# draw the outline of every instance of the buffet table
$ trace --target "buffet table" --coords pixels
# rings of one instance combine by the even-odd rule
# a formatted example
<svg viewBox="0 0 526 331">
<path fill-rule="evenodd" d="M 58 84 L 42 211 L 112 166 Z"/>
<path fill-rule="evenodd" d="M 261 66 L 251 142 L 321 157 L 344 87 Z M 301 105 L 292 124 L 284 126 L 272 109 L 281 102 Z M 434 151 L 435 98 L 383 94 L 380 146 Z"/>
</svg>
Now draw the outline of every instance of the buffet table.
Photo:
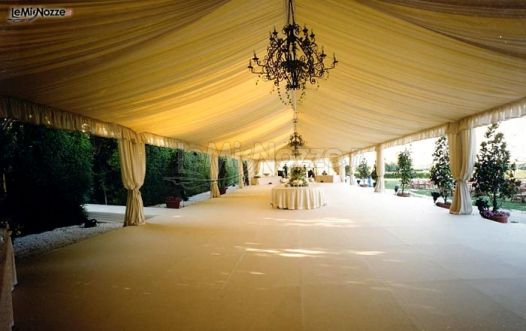
<svg viewBox="0 0 526 331">
<path fill-rule="evenodd" d="M 280 180 L 283 178 L 279 176 L 262 176 L 264 177 L 256 178 L 256 184 L 259 185 L 275 185 L 280 184 Z"/>
<path fill-rule="evenodd" d="M 317 181 L 315 182 L 326 183 L 337 183 L 341 182 L 340 176 L 336 175 L 316 175 L 315 180 Z"/>
<path fill-rule="evenodd" d="M 281 186 L 272 188 L 272 205 L 274 208 L 287 209 L 310 209 L 319 208 L 327 204 L 324 191 L 321 187 L 312 185 L 307 187 L 289 187 Z"/>
</svg>

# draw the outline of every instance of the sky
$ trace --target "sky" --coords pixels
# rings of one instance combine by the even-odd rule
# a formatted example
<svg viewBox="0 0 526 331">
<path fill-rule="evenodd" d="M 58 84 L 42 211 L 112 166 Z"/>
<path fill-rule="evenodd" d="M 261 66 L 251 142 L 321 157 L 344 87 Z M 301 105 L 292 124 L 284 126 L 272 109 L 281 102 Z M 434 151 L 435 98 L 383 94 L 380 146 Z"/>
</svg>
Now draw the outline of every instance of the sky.
<svg viewBox="0 0 526 331">
<path fill-rule="evenodd" d="M 512 159 L 517 163 L 526 163 L 526 117 L 500 122 L 499 131 L 504 133 L 504 138 L 507 143 Z M 430 167 L 432 163 L 432 154 L 434 149 L 434 145 L 437 139 L 433 138 L 406 145 L 389 148 L 384 151 L 385 163 L 397 162 L 397 157 L 398 153 L 408 147 L 412 152 L 413 162 L 415 169 L 426 169 Z M 487 126 L 475 128 L 477 146 L 480 147 L 480 143 L 484 140 L 484 136 Z M 368 164 L 372 166 L 374 164 L 376 155 L 375 152 L 365 153 Z"/>
<path fill-rule="evenodd" d="M 504 133 L 504 138 L 507 143 L 511 156 L 512 160 L 519 164 L 526 163 L 526 117 L 501 122 L 498 130 Z M 397 163 L 397 155 L 407 147 L 412 151 L 413 165 L 415 169 L 430 169 L 432 162 L 432 156 L 437 138 L 433 138 L 416 142 L 410 144 L 388 148 L 384 150 L 385 163 Z M 487 130 L 487 126 L 475 128 L 476 140 L 476 144 L 480 149 L 480 144 L 484 139 L 484 134 Z M 369 153 L 362 154 L 371 168 L 375 164 L 376 152 L 368 152 Z M 262 165 L 262 173 L 274 173 L 274 162 L 270 161 Z M 329 162 L 318 161 L 317 166 L 320 173 L 324 170 L 330 172 L 331 167 Z M 311 162 L 306 162 L 308 168 L 312 167 Z M 355 162 L 358 164 L 362 156 L 359 156 Z M 289 161 L 287 165 L 291 166 L 295 161 Z"/>
</svg>

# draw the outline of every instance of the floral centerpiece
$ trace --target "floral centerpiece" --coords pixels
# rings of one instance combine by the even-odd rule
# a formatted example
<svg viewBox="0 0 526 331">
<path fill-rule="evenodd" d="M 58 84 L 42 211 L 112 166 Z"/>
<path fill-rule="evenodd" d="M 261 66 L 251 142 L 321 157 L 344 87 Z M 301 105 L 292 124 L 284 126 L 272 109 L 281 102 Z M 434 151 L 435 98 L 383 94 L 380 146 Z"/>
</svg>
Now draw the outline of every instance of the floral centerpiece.
<svg viewBox="0 0 526 331">
<path fill-rule="evenodd" d="M 306 178 L 306 170 L 304 167 L 300 166 L 292 166 L 290 170 L 290 178 L 287 186 L 296 187 L 304 187 L 308 186 L 308 182 Z"/>
</svg>

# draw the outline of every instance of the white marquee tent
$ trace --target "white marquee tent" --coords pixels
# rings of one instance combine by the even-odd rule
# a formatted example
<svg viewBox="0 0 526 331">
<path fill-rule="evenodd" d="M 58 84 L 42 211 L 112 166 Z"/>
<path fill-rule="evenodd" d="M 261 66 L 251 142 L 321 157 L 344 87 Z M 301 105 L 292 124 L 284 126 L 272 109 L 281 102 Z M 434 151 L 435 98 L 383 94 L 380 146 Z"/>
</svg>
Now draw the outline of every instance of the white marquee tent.
<svg viewBox="0 0 526 331">
<path fill-rule="evenodd" d="M 253 51 L 264 54 L 269 30 L 284 25 L 285 1 L 228 0 L 188 1 L 155 0 L 128 2 L 110 0 L 104 2 L 82 1 L 52 5 L 72 9 L 71 17 L 51 19 L 40 18 L 30 23 L 2 23 L 0 35 L 0 116 L 61 128 L 86 131 L 97 135 L 118 138 L 121 143 L 121 160 L 130 164 L 123 169 L 123 180 L 129 191 L 131 223 L 141 223 L 140 188 L 144 174 L 144 144 L 192 149 L 208 149 L 211 144 L 220 152 L 227 150 L 244 159 L 260 159 L 269 145 L 278 150 L 285 146 L 292 129 L 292 112 L 279 99 L 269 82 L 259 82 L 246 68 Z M 343 155 L 376 149 L 380 155 L 382 148 L 449 133 L 453 172 L 457 181 L 462 184 L 472 171 L 472 128 L 497 121 L 526 115 L 526 2 L 517 0 L 471 0 L 465 1 L 381 0 L 330 1 L 296 0 L 296 20 L 314 30 L 318 41 L 330 53 L 335 52 L 340 62 L 319 88 L 310 88 L 300 104 L 298 130 L 312 148 L 339 150 Z M 452 207 L 452 212 L 461 213 L 468 200 L 461 198 L 465 185 L 457 185 L 459 191 Z M 7 17 L 11 4 L 1 6 L 2 17 Z"/>
</svg>

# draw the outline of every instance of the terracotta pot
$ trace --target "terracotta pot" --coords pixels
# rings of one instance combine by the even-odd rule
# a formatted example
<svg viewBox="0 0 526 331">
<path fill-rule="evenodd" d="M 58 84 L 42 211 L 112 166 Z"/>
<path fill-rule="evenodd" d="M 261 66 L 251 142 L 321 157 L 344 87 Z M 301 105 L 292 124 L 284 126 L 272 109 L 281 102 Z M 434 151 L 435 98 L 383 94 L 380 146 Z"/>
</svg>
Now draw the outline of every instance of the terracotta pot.
<svg viewBox="0 0 526 331">
<path fill-rule="evenodd" d="M 507 215 L 496 215 L 489 218 L 489 219 L 496 222 L 503 223 L 508 223 L 508 219 L 510 217 Z"/>
<path fill-rule="evenodd" d="M 449 209 L 451 205 L 451 203 L 449 202 L 445 203 L 439 202 L 438 202 L 437 201 L 436 206 L 443 208 Z"/>
<path fill-rule="evenodd" d="M 403 193 L 399 192 L 398 194 L 397 192 L 397 196 L 402 197 L 410 197 L 410 193 Z"/>
<path fill-rule="evenodd" d="M 177 197 L 169 197 L 167 198 L 166 199 L 166 204 L 167 208 L 172 208 L 179 209 L 180 207 L 180 203 L 182 200 L 181 198 Z"/>
<path fill-rule="evenodd" d="M 227 187 L 220 187 L 219 190 L 220 194 L 222 195 L 226 193 L 227 189 Z"/>
</svg>

